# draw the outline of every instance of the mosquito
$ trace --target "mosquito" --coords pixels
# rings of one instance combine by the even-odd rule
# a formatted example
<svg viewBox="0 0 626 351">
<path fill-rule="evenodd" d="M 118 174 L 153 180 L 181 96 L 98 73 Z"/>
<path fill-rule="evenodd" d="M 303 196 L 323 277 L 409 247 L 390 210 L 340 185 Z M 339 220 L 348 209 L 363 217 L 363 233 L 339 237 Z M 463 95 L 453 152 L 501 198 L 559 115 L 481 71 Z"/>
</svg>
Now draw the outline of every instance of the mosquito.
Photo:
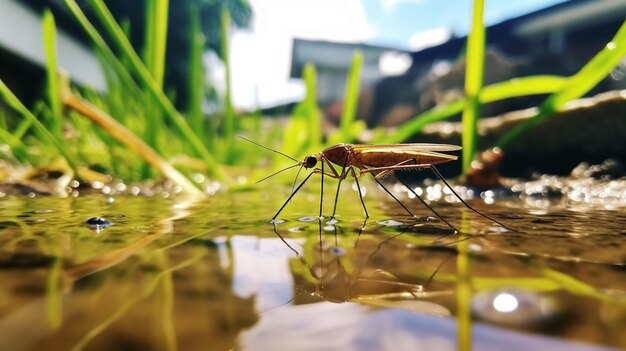
<svg viewBox="0 0 626 351">
<path fill-rule="evenodd" d="M 462 150 L 460 146 L 455 145 L 422 143 L 396 144 L 346 144 L 342 143 L 331 146 L 315 154 L 311 154 L 300 161 L 286 154 L 260 144 L 240 135 L 240 138 L 273 152 L 281 154 L 297 163 L 278 171 L 258 181 L 263 181 L 279 173 L 298 166 L 313 170 L 298 186 L 293 189 L 289 197 L 272 218 L 273 223 L 289 202 L 310 178 L 314 174 L 321 174 L 319 217 L 322 218 L 322 208 L 324 188 L 324 175 L 338 180 L 338 182 L 331 219 L 335 219 L 339 192 L 342 183 L 350 174 L 355 180 L 360 199 L 366 218 L 370 218 L 366 207 L 358 178 L 365 174 L 370 173 L 381 188 L 399 204 L 410 216 L 417 217 L 408 208 L 381 183 L 382 178 L 393 175 L 402 184 L 426 207 L 456 233 L 461 233 L 458 229 L 445 219 L 407 184 L 395 175 L 395 171 L 421 169 L 428 169 L 447 186 L 457 199 L 470 210 L 510 231 L 515 231 L 493 218 L 475 209 L 459 196 L 457 192 L 449 184 L 435 166 L 436 165 L 457 160 L 458 156 L 443 153 Z M 340 167 L 339 172 L 334 166 Z M 320 167 L 316 168 L 319 163 Z"/>
</svg>

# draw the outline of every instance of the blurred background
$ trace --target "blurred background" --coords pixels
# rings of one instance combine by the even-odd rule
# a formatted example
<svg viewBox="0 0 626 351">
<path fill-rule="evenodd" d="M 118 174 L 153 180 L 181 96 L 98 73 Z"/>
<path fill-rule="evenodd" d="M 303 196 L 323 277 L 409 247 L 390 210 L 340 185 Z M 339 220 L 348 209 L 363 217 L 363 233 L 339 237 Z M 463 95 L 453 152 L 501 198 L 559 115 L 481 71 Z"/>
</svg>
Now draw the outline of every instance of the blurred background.
<svg viewBox="0 0 626 351">
<path fill-rule="evenodd" d="M 230 138 L 234 133 L 221 133 L 230 124 L 214 116 L 259 114 L 265 117 L 290 117 L 307 98 L 307 90 L 319 111 L 322 141 L 405 142 L 418 141 L 460 143 L 460 135 L 450 136 L 456 125 L 438 126 L 449 131 L 442 136 L 409 126 L 425 114 L 463 99 L 467 72 L 465 51 L 472 22 L 472 2 L 417 0 L 343 0 L 339 1 L 287 0 L 195 0 L 155 2 L 110 0 L 96 2 L 104 4 L 150 72 L 154 54 L 149 38 L 156 30 L 155 17 L 149 15 L 152 8 L 166 8 L 163 20 L 163 50 L 162 77 L 154 80 L 176 109 L 185 114 L 201 115 L 199 125 L 206 124 L 221 137 Z M 518 2 L 492 0 L 485 3 L 483 16 L 485 36 L 483 86 L 504 82 L 514 83 L 520 77 L 548 77 L 550 84 L 535 80 L 532 89 L 508 94 L 481 103 L 480 117 L 493 117 L 542 105 L 547 96 L 565 86 L 565 77 L 573 77 L 609 43 L 626 17 L 626 3 L 618 0 L 538 0 Z M 112 87 L 110 62 L 64 0 L 0 0 L 0 77 L 25 105 L 31 107 L 46 96 L 46 55 L 41 27 L 43 11 L 51 11 L 57 27 L 57 66 L 67 71 L 76 89 L 86 88 L 105 95 Z M 531 170 L 566 174 L 580 161 L 601 162 L 609 158 L 626 159 L 626 149 L 617 141 L 623 134 L 623 118 L 606 122 L 616 134 L 598 140 L 599 131 L 586 131 L 590 119 L 575 120 L 579 135 L 569 133 L 547 136 L 563 141 L 557 145 L 535 144 L 536 138 L 547 139 L 532 133 L 511 145 L 502 169 L 514 175 L 528 175 Z M 618 91 L 626 88 L 624 59 L 601 72 L 598 82 L 574 97 L 593 96 L 606 91 Z M 502 138 L 516 123 L 502 120 L 501 126 L 480 133 L 479 149 L 501 144 Z M 90 1 L 76 1 L 77 5 L 100 34 L 111 30 Z M 115 36 L 102 34 L 122 67 L 132 61 Z M 317 140 L 293 149 L 296 153 L 322 145 Z M 305 74 L 307 64 L 315 70 L 308 89 Z M 451 121 L 460 120 L 461 110 L 446 113 Z M 356 77 L 349 74 L 357 53 L 359 57 Z M 147 143 L 158 151 L 160 136 Z M 569 155 L 560 163 L 550 162 L 556 155 Z M 342 136 L 330 137 L 337 127 L 344 129 Z M 126 74 L 136 79 L 135 64 Z M 247 129 L 236 122 L 230 131 Z M 201 68 L 196 66 L 194 55 L 199 55 Z M 346 124 L 361 123 L 347 131 Z M 216 139 L 210 136 L 198 135 L 199 139 Z M 228 14 L 228 23 L 224 24 L 224 13 Z M 548 130 L 559 130 L 558 124 Z"/>
</svg>

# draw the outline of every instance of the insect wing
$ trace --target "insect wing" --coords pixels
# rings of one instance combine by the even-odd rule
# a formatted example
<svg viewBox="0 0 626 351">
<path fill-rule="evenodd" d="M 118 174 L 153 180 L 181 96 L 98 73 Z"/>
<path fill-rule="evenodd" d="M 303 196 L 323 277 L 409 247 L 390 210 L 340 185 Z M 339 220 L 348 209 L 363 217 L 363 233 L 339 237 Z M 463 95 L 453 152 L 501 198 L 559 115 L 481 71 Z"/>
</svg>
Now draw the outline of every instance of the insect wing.
<svg viewBox="0 0 626 351">
<path fill-rule="evenodd" d="M 358 144 L 352 145 L 354 151 L 359 152 L 379 152 L 400 151 L 409 152 L 407 151 L 420 152 L 428 152 L 437 151 L 441 152 L 462 150 L 460 146 L 447 144 L 423 143 L 409 143 L 407 144 Z"/>
</svg>

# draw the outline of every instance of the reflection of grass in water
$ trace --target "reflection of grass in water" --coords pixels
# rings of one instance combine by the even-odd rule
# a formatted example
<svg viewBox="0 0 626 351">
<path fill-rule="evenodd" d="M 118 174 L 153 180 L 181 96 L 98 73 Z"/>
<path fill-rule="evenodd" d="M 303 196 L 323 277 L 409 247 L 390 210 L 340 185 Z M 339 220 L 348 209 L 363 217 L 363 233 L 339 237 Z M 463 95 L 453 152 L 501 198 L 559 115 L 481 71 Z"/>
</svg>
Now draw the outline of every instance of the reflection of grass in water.
<svg viewBox="0 0 626 351">
<path fill-rule="evenodd" d="M 190 258 L 174 266 L 169 267 L 160 271 L 154 275 L 151 280 L 147 282 L 140 294 L 124 303 L 123 305 L 118 307 L 110 317 L 104 320 L 86 334 L 81 339 L 71 350 L 82 350 L 92 340 L 124 315 L 132 307 L 142 300 L 154 294 L 158 287 L 162 284 L 164 295 L 166 300 L 173 300 L 173 290 L 171 288 L 173 283 L 171 281 L 173 272 L 188 267 L 197 262 L 205 255 L 202 251 L 198 251 Z M 171 321 L 163 320 L 164 332 L 168 347 L 174 347 L 167 349 L 171 350 L 175 349 L 175 335 L 171 325 Z M 164 317 L 170 316 L 169 313 L 166 305 L 162 311 Z"/>
<path fill-rule="evenodd" d="M 457 310 L 456 314 L 457 322 L 457 336 L 458 350 L 464 351 L 468 351 L 472 349 L 472 323 L 471 306 L 472 292 L 470 260 L 468 246 L 470 240 L 462 240 L 456 245 L 457 252 L 456 267 L 458 278 L 456 289 L 456 294 Z M 461 227 L 463 232 L 469 233 L 471 228 L 471 223 L 467 211 L 462 211 L 462 223 Z"/>
</svg>

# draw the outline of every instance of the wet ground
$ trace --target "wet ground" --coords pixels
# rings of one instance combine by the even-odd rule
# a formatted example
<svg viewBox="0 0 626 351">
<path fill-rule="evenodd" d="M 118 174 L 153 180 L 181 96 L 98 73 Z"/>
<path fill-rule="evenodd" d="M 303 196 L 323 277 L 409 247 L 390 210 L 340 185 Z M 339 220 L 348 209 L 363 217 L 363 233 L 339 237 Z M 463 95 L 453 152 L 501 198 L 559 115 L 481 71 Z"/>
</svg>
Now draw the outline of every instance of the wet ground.
<svg viewBox="0 0 626 351">
<path fill-rule="evenodd" d="M 327 187 L 323 220 L 317 218 L 319 198 L 314 186 L 294 198 L 274 226 L 268 222 L 289 194 L 289 188 L 272 186 L 233 193 L 219 193 L 202 202 L 156 197 L 95 195 L 64 198 L 6 196 L 0 200 L 0 341 L 2 350 L 222 350 L 233 349 L 258 350 L 449 350 L 460 349 L 491 350 L 597 350 L 626 348 L 626 186 L 624 181 L 590 180 L 586 184 L 543 178 L 513 187 L 513 191 L 481 191 L 458 188 L 462 194 L 475 196 L 469 203 L 515 230 L 508 230 L 468 210 L 437 183 L 418 190 L 441 215 L 464 234 L 454 234 L 451 228 L 398 187 L 392 189 L 417 217 L 412 217 L 371 183 L 367 183 L 366 204 L 371 218 L 365 220 L 358 193 L 348 186 L 340 194 L 337 221 L 331 221 L 333 189 Z"/>
</svg>

